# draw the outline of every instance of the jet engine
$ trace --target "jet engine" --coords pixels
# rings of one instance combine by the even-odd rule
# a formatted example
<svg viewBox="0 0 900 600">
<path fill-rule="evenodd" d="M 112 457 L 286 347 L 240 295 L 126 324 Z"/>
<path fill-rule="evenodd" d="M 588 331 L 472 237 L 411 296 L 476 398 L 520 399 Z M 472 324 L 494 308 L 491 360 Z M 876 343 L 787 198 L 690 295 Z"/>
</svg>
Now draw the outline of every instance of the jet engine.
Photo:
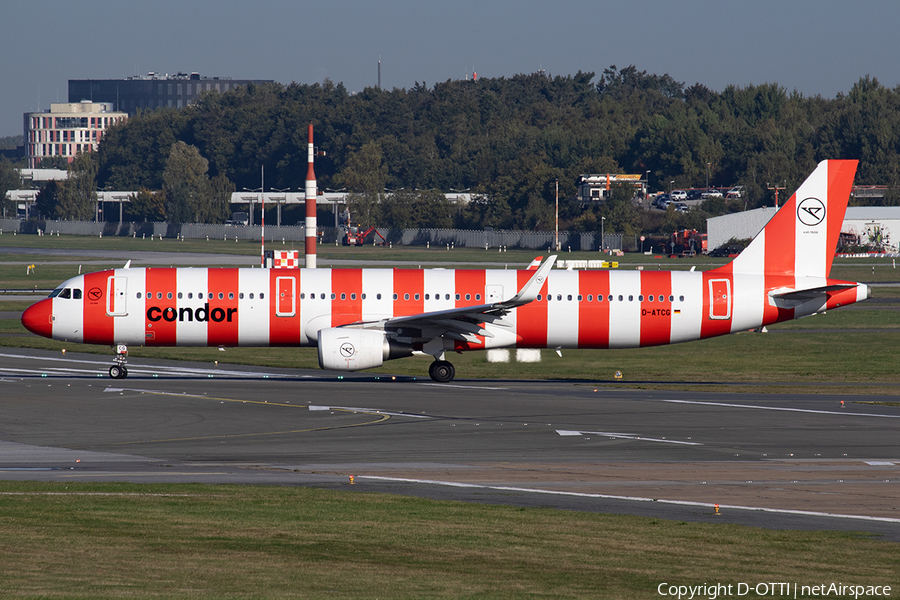
<svg viewBox="0 0 900 600">
<path fill-rule="evenodd" d="M 412 348 L 389 339 L 383 330 L 348 328 L 326 328 L 318 331 L 318 357 L 319 365 L 322 369 L 346 371 L 356 371 L 381 366 L 384 361 L 412 355 Z"/>
</svg>

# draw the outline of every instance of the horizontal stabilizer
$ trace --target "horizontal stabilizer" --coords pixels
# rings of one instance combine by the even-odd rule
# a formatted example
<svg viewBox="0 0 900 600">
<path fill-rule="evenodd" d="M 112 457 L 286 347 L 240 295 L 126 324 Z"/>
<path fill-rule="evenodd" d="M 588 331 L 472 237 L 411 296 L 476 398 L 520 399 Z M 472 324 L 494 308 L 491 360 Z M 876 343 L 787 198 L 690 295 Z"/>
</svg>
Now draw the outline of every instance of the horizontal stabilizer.
<svg viewBox="0 0 900 600">
<path fill-rule="evenodd" d="M 820 287 L 798 290 L 774 290 L 768 294 L 775 305 L 781 308 L 793 308 L 809 301 L 816 300 L 824 300 L 828 293 L 857 287 L 857 284 L 835 284 Z"/>
</svg>

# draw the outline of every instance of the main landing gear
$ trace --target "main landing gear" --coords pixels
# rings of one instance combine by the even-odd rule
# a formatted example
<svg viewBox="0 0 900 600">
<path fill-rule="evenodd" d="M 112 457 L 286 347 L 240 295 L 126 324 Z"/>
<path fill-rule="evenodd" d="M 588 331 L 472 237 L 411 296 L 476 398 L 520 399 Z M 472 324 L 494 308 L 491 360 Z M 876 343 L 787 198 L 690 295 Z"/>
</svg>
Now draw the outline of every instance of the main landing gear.
<svg viewBox="0 0 900 600">
<path fill-rule="evenodd" d="M 455 368 L 449 361 L 443 360 L 436 360 L 429 366 L 429 374 L 432 380 L 439 383 L 447 383 L 453 380 L 455 375 Z"/>
<path fill-rule="evenodd" d="M 116 354 L 114 358 L 115 364 L 109 368 L 109 374 L 112 379 L 125 379 L 128 375 L 128 371 L 126 367 L 127 357 L 127 346 L 121 344 L 116 346 Z"/>
</svg>

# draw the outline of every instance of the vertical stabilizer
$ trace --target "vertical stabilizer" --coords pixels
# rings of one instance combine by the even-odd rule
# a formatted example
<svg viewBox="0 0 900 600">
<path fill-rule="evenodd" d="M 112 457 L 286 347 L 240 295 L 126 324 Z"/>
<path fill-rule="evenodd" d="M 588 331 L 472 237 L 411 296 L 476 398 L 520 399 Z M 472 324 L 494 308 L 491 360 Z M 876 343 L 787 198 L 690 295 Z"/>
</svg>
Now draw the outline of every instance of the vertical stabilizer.
<svg viewBox="0 0 900 600">
<path fill-rule="evenodd" d="M 730 264 L 725 267 L 735 274 L 759 274 L 826 278 L 830 272 L 858 162 L 854 160 L 828 160 L 820 162 L 815 170 L 753 240 L 749 246 Z"/>
</svg>

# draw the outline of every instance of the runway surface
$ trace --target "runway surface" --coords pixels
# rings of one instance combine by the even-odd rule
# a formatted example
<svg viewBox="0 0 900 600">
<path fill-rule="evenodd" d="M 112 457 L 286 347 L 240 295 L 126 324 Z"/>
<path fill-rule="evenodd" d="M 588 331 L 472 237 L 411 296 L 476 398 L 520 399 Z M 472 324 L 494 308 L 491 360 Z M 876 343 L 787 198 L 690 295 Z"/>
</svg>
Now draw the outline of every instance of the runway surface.
<svg viewBox="0 0 900 600">
<path fill-rule="evenodd" d="M 94 355 L 0 348 L 0 480 L 179 482 L 306 485 L 348 490 L 388 492 L 458 500 L 653 516 L 669 519 L 743 524 L 773 528 L 862 530 L 900 542 L 900 397 L 878 396 L 739 394 L 624 390 L 579 382 L 457 380 L 453 384 L 362 374 L 343 376 L 323 372 L 132 359 L 127 380 L 111 380 L 106 372 L 112 360 Z M 859 404 L 872 398 L 883 404 Z"/>
</svg>

